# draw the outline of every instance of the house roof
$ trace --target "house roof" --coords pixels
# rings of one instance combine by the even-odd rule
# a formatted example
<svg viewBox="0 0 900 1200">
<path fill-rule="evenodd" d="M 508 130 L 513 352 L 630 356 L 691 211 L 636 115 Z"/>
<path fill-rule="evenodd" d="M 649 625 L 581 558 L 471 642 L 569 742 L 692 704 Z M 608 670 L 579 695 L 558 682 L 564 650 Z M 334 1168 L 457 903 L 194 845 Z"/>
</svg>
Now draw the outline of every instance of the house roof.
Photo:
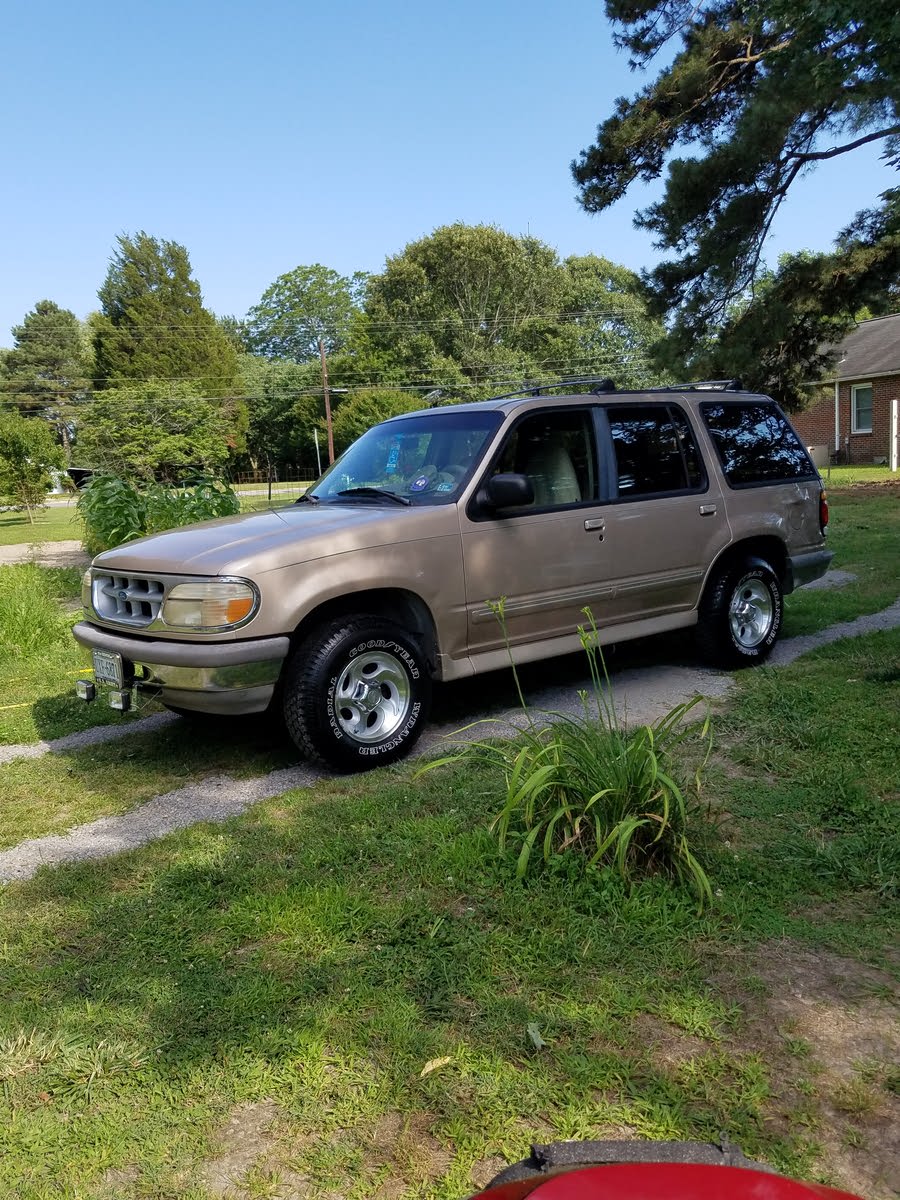
<svg viewBox="0 0 900 1200">
<path fill-rule="evenodd" d="M 836 375 L 839 380 L 851 380 L 900 373 L 900 313 L 862 321 L 839 345 L 839 357 L 836 366 Z"/>
</svg>

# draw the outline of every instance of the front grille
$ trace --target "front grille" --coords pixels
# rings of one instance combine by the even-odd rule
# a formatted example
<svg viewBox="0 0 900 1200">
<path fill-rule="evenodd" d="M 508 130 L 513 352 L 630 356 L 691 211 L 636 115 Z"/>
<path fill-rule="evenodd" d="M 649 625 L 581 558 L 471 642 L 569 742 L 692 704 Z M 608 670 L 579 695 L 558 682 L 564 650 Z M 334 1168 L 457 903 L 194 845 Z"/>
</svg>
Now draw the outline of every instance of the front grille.
<svg viewBox="0 0 900 1200">
<path fill-rule="evenodd" d="M 136 626 L 147 626 L 159 616 L 164 596 L 164 585 L 160 580 L 139 576 L 123 575 L 95 574 L 93 580 L 93 606 L 98 615 L 108 620 Z"/>
</svg>

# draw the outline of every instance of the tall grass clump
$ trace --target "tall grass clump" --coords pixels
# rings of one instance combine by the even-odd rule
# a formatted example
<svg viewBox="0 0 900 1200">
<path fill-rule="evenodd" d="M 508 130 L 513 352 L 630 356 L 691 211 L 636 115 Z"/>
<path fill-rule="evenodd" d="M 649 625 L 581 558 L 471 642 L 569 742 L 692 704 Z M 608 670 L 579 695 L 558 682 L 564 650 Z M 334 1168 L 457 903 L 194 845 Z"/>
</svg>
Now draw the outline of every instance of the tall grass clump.
<svg viewBox="0 0 900 1200">
<path fill-rule="evenodd" d="M 0 567 L 0 662 L 43 652 L 50 649 L 62 639 L 68 629 L 69 624 L 57 601 L 52 578 L 44 568 L 32 563 Z"/>
<path fill-rule="evenodd" d="M 229 486 L 210 477 L 199 476 L 183 487 L 168 487 L 154 482 L 141 487 L 131 481 L 112 475 L 100 475 L 93 478 L 81 493 L 78 502 L 78 513 L 85 527 L 84 546 L 91 555 L 146 535 L 208 519 L 237 514 L 240 509 L 239 498 Z"/>
<path fill-rule="evenodd" d="M 591 611 L 585 608 L 588 625 L 578 628 L 590 667 L 592 687 L 579 693 L 583 709 L 577 716 L 561 713 L 535 713 L 526 702 L 506 638 L 525 726 L 514 739 L 473 741 L 458 753 L 427 764 L 423 772 L 473 757 L 501 771 L 505 782 L 505 801 L 491 822 L 502 852 L 512 847 L 517 855 L 516 874 L 521 879 L 536 862 L 549 863 L 560 855 L 579 853 L 588 867 L 609 866 L 629 882 L 649 874 L 663 874 L 692 887 L 702 905 L 711 895 L 709 879 L 698 859 L 691 831 L 700 814 L 699 796 L 702 773 L 711 753 L 711 732 L 708 712 L 702 719 L 694 717 L 701 697 L 674 707 L 657 721 L 628 730 L 619 717 L 610 696 L 610 682 Z M 493 607 L 506 633 L 502 600 Z M 679 759 L 693 757 L 694 767 L 689 771 Z"/>
</svg>

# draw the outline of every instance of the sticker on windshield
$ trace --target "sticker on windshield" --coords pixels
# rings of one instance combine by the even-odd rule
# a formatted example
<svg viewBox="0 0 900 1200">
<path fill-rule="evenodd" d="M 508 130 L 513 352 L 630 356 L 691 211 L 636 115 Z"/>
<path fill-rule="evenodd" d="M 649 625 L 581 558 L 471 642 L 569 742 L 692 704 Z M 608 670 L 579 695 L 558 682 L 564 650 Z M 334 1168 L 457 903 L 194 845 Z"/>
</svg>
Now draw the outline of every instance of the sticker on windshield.
<svg viewBox="0 0 900 1200">
<path fill-rule="evenodd" d="M 410 485 L 409 490 L 412 492 L 419 492 L 423 491 L 427 488 L 430 481 L 430 477 L 426 475 L 419 475 Z"/>
<path fill-rule="evenodd" d="M 400 443 L 398 439 L 391 446 L 386 466 L 386 470 L 389 475 L 396 471 L 398 465 L 400 453 Z"/>
</svg>

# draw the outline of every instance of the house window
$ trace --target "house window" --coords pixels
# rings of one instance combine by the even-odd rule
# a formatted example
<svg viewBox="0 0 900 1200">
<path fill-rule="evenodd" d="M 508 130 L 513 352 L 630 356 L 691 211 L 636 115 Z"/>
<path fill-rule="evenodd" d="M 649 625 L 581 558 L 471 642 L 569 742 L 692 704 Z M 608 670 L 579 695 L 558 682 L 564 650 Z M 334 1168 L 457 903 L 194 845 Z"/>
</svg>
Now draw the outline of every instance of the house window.
<svg viewBox="0 0 900 1200">
<path fill-rule="evenodd" d="M 851 432 L 855 434 L 872 433 L 873 388 L 871 384 L 862 384 L 851 387 Z"/>
</svg>

